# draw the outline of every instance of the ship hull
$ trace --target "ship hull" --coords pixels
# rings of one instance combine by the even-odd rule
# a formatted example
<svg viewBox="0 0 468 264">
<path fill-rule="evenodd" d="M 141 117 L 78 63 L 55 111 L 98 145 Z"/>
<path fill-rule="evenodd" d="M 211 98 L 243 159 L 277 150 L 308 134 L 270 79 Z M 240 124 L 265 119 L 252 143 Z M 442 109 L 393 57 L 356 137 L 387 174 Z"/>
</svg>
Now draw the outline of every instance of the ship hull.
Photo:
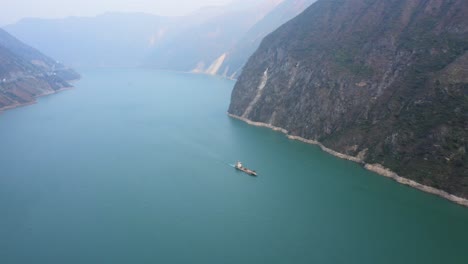
<svg viewBox="0 0 468 264">
<path fill-rule="evenodd" d="M 241 168 L 235 167 L 236 169 L 245 173 L 251 176 L 256 177 L 257 175 L 257 173 L 256 172 L 245 168 Z"/>
</svg>

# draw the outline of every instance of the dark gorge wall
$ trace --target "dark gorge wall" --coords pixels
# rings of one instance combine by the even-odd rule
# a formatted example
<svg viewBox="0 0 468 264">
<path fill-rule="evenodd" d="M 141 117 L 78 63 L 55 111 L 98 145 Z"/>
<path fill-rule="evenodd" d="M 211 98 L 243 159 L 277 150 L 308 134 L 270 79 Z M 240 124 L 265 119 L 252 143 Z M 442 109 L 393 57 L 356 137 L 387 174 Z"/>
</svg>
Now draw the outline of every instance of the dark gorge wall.
<svg viewBox="0 0 468 264">
<path fill-rule="evenodd" d="M 463 0 L 444 1 L 440 0 L 321 0 L 265 38 L 260 47 L 249 60 L 233 91 L 229 114 L 283 128 L 291 135 L 319 141 L 326 147 L 351 156 L 359 156 L 365 163 L 378 163 L 405 177 L 468 199 L 468 159 L 466 153 L 468 146 L 468 37 L 468 2 Z"/>
</svg>

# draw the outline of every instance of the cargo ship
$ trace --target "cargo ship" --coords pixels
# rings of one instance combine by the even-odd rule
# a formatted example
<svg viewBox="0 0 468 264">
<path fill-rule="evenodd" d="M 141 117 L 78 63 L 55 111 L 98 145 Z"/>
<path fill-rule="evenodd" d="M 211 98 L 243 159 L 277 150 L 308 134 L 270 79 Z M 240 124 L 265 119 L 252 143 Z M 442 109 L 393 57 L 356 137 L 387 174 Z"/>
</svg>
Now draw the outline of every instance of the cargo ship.
<svg viewBox="0 0 468 264">
<path fill-rule="evenodd" d="M 234 168 L 243 172 L 251 176 L 257 176 L 257 172 L 244 167 L 240 161 L 238 161 L 234 166 Z"/>
</svg>

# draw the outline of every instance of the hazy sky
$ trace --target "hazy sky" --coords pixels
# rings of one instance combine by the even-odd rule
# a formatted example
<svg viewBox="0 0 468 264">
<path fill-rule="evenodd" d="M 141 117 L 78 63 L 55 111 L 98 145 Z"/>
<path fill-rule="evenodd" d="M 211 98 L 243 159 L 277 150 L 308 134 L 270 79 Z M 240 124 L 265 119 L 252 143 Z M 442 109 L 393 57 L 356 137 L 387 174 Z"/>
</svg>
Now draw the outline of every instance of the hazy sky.
<svg viewBox="0 0 468 264">
<path fill-rule="evenodd" d="M 25 17 L 37 17 L 48 18 L 72 16 L 91 16 L 110 11 L 116 11 L 143 12 L 169 16 L 186 14 L 195 10 L 203 6 L 218 5 L 222 5 L 231 2 L 231 0 L 0 0 L 2 2 L 0 10 L 0 25 L 3 25 L 16 22 L 18 20 Z"/>
</svg>

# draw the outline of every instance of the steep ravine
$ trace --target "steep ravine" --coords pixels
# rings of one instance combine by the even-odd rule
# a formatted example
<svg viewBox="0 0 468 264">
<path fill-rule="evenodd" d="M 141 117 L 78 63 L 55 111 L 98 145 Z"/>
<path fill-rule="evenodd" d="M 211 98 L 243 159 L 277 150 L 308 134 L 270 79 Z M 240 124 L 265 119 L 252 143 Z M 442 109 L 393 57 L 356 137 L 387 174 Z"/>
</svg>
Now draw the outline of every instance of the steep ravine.
<svg viewBox="0 0 468 264">
<path fill-rule="evenodd" d="M 333 154 L 366 164 L 367 168 L 406 184 L 468 206 L 468 161 L 466 153 L 468 149 L 468 49 L 468 2 L 461 0 L 448 1 L 438 0 L 370 0 L 321 0 L 265 38 L 260 47 L 248 61 L 233 91 L 229 114 L 254 124 L 280 129 L 294 139 L 301 139 L 309 143 L 316 143 Z M 263 86 L 264 74 L 268 68 L 268 78 Z M 259 96 L 259 86 L 262 90 Z"/>
</svg>

